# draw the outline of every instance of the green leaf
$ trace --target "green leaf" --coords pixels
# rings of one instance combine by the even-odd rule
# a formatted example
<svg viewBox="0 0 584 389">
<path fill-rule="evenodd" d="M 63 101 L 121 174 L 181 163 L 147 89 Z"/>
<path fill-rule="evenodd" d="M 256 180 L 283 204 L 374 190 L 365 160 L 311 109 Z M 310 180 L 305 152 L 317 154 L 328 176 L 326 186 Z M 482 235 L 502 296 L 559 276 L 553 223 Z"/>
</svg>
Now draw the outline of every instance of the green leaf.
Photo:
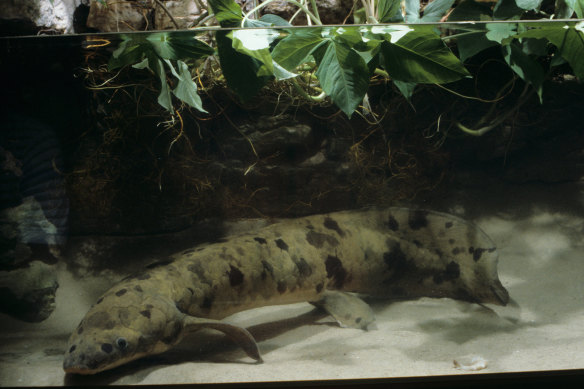
<svg viewBox="0 0 584 389">
<path fill-rule="evenodd" d="M 571 18 L 574 13 L 574 8 L 572 7 L 568 4 L 568 0 L 556 0 L 555 2 L 555 6 L 554 19 L 564 19 Z M 572 0 L 572 4 L 576 2 Z"/>
<path fill-rule="evenodd" d="M 140 34 L 132 35 L 122 34 L 122 41 L 118 47 L 113 53 L 108 65 L 110 70 L 140 62 L 144 57 L 154 54 L 163 59 L 183 60 L 190 59 L 198 59 L 206 57 L 214 53 L 213 48 L 203 42 L 196 39 L 192 32 L 164 32 L 160 33 L 151 33 L 146 35 Z"/>
<path fill-rule="evenodd" d="M 558 48 L 558 54 L 562 56 L 570 65 L 576 77 L 580 79 L 584 79 L 584 21 L 577 22 L 566 23 L 559 26 L 555 23 L 539 23 L 537 27 L 533 28 L 515 36 L 517 38 L 543 38 L 547 39 Z"/>
<path fill-rule="evenodd" d="M 166 73 L 161 59 L 160 59 L 153 56 L 149 58 L 149 68 L 153 70 L 159 77 L 161 85 L 161 91 L 159 95 L 157 100 L 160 105 L 166 109 L 171 112 L 173 111 L 173 106 L 169 87 L 166 80 Z"/>
<path fill-rule="evenodd" d="M 544 78 L 544 71 L 540 64 L 524 53 L 522 47 L 516 41 L 508 45 L 502 47 L 505 61 L 514 72 L 527 83 L 531 84 L 535 89 L 542 103 L 542 86 Z"/>
<path fill-rule="evenodd" d="M 516 5 L 516 0 L 499 0 L 495 7 L 493 11 L 494 19 L 498 20 L 519 19 L 524 12 L 524 10 L 520 8 Z"/>
<path fill-rule="evenodd" d="M 542 0 L 515 0 L 517 6 L 522 9 L 526 10 L 530 10 L 539 9 L 539 8 L 541 4 Z"/>
<path fill-rule="evenodd" d="M 227 84 L 239 97 L 244 102 L 255 96 L 260 89 L 266 84 L 270 77 L 266 76 L 257 76 L 258 71 L 263 64 L 254 58 L 236 51 L 232 46 L 232 41 L 227 35 L 229 31 L 217 31 L 216 36 L 217 48 L 222 72 L 226 80 Z"/>
<path fill-rule="evenodd" d="M 143 35 L 133 36 L 122 34 L 121 37 L 122 40 L 118 48 L 113 52 L 107 67 L 110 71 L 125 66 L 137 63 L 143 60 L 145 56 L 151 49 L 151 45 L 145 40 Z"/>
<path fill-rule="evenodd" d="M 503 40 L 509 37 L 513 36 L 517 34 L 517 23 L 487 23 L 486 26 L 487 31 L 486 38 L 497 43 L 501 44 Z"/>
<path fill-rule="evenodd" d="M 140 62 L 133 65 L 132 66 L 137 69 L 143 69 L 147 68 L 154 72 L 158 76 L 161 83 L 161 91 L 157 99 L 158 103 L 166 109 L 171 112 L 173 111 L 172 101 L 170 91 L 166 79 L 166 73 L 161 59 L 156 56 L 152 51 L 146 58 Z"/>
<path fill-rule="evenodd" d="M 256 59 L 262 63 L 257 73 L 258 76 L 269 76 L 274 74 L 273 61 L 269 49 L 272 42 L 279 37 L 279 33 L 277 31 L 269 29 L 237 29 L 228 33 L 227 36 L 232 39 L 232 47 L 239 52 Z"/>
<path fill-rule="evenodd" d="M 319 29 L 293 29 L 288 31 L 289 35 L 278 43 L 274 48 L 272 52 L 272 58 L 285 69 L 289 70 L 293 70 L 299 65 L 305 62 L 308 57 L 310 56 L 314 49 L 324 42 Z"/>
<path fill-rule="evenodd" d="M 485 4 L 476 2 L 473 0 L 462 0 L 453 10 L 448 17 L 448 21 L 485 21 L 492 20 L 492 13 L 490 7 Z"/>
<path fill-rule="evenodd" d="M 421 19 L 422 22 L 437 22 L 441 20 L 451 8 L 455 0 L 434 0 L 425 7 L 423 15 Z"/>
<path fill-rule="evenodd" d="M 419 21 L 420 17 L 419 18 L 420 12 L 420 0 L 405 0 L 405 9 L 406 13 L 405 20 L 408 23 L 416 23 Z"/>
<path fill-rule="evenodd" d="M 548 41 L 544 39 L 524 38 L 521 40 L 523 52 L 528 55 L 532 55 L 536 56 L 541 57 L 548 55 Z"/>
<path fill-rule="evenodd" d="M 335 40 L 344 42 L 352 47 L 363 42 L 364 41 L 358 27 L 345 26 L 342 27 L 334 28 L 332 36 L 336 39 Z"/>
<path fill-rule="evenodd" d="M 241 7 L 233 0 L 208 0 L 208 3 L 221 27 L 236 27 L 240 25 L 242 18 L 243 20 Z"/>
<path fill-rule="evenodd" d="M 271 14 L 265 14 L 260 17 L 260 21 L 267 23 L 274 26 L 291 26 L 291 25 L 288 21 L 277 15 Z"/>
<path fill-rule="evenodd" d="M 403 21 L 403 17 L 401 13 L 401 0 L 379 0 L 377 6 L 377 20 L 381 23 L 386 23 L 399 22 Z"/>
<path fill-rule="evenodd" d="M 455 81 L 470 75 L 458 58 L 445 46 L 440 37 L 431 32 L 431 25 L 424 28 L 419 28 L 404 35 L 399 40 L 387 39 L 381 45 L 381 52 L 383 56 L 382 64 L 390 76 L 395 80 L 418 83 L 446 83 Z"/>
<path fill-rule="evenodd" d="M 399 81 L 400 80 L 394 80 L 393 82 L 400 92 L 406 99 L 409 103 L 411 101 L 411 97 L 413 94 L 414 90 L 417 85 L 416 83 Z"/>
<path fill-rule="evenodd" d="M 459 54 L 460 59 L 463 63 L 469 58 L 490 47 L 497 46 L 496 42 L 487 38 L 485 30 L 478 30 L 475 32 L 469 32 L 464 35 L 457 37 L 457 46 Z"/>
<path fill-rule="evenodd" d="M 164 32 L 160 33 L 150 33 L 146 39 L 152 46 L 155 52 L 163 59 L 183 60 L 190 59 L 198 59 L 206 57 L 213 54 L 214 50 L 207 44 L 196 39 L 192 33 L 183 33 Z"/>
<path fill-rule="evenodd" d="M 343 44 L 330 40 L 326 51 L 319 64 L 316 74 L 322 88 L 325 92 L 332 100 L 346 115 L 350 117 L 364 97 L 367 91 L 369 84 L 369 71 L 365 62 L 359 54 L 349 47 Z"/>
<path fill-rule="evenodd" d="M 573 9 L 577 16 L 577 17 L 581 19 L 584 18 L 584 0 L 565 0 L 566 4 L 571 8 Z"/>
<path fill-rule="evenodd" d="M 183 61 L 177 60 L 178 69 L 177 73 L 170 60 L 165 60 L 165 61 L 171 70 L 172 74 L 178 79 L 177 87 L 172 91 L 175 96 L 182 101 L 194 108 L 202 112 L 208 113 L 202 106 L 202 102 L 200 97 L 197 92 L 197 88 L 196 84 L 192 79 L 191 73 L 187 65 Z"/>
</svg>

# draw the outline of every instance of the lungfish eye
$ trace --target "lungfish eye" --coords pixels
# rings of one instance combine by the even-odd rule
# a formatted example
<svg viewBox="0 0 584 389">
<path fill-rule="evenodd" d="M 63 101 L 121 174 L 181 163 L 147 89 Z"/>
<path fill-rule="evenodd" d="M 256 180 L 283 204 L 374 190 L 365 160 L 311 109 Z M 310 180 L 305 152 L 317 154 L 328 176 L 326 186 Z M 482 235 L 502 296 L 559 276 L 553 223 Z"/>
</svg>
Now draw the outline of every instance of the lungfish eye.
<svg viewBox="0 0 584 389">
<path fill-rule="evenodd" d="M 116 342 L 117 346 L 122 350 L 126 349 L 128 346 L 128 344 L 125 338 L 121 337 L 116 340 Z"/>
</svg>

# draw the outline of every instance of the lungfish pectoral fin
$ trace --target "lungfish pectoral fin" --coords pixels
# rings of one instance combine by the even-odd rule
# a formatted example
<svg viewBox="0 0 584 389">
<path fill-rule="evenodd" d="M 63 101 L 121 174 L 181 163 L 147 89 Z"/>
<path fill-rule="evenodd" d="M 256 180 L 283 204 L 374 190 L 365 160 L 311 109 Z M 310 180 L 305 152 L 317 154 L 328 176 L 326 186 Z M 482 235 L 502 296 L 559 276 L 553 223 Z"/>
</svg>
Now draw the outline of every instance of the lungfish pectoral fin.
<svg viewBox="0 0 584 389">
<path fill-rule="evenodd" d="M 367 330 L 369 325 L 375 321 L 374 313 L 369 305 L 355 295 L 349 293 L 337 291 L 325 291 L 321 299 L 311 304 L 323 309 L 332 316 L 342 327 L 346 327 Z"/>
<path fill-rule="evenodd" d="M 206 328 L 217 330 L 223 333 L 235 342 L 238 346 L 242 348 L 247 355 L 259 363 L 263 362 L 256 342 L 252 335 L 244 328 L 215 320 L 195 317 L 191 316 L 185 316 L 183 324 L 186 331 L 193 332 Z"/>
</svg>

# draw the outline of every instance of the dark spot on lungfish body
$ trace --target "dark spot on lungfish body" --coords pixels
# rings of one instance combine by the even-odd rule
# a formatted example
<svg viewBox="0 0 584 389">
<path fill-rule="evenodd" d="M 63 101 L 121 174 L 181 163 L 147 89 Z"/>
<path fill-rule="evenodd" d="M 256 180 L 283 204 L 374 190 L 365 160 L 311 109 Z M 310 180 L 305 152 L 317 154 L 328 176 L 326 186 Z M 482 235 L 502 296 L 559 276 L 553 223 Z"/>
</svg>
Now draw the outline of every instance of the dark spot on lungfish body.
<svg viewBox="0 0 584 389">
<path fill-rule="evenodd" d="M 212 306 L 214 300 L 214 296 L 212 295 L 207 295 L 203 300 L 202 304 L 199 306 L 203 309 L 209 310 Z"/>
<path fill-rule="evenodd" d="M 317 284 L 315 289 L 317 293 L 320 293 L 323 289 L 324 286 L 323 283 L 318 283 L 320 284 Z"/>
<path fill-rule="evenodd" d="M 489 249 L 479 248 L 469 247 L 469 253 L 472 254 L 473 254 L 473 259 L 476 263 L 481 258 L 483 253 L 486 252 L 490 252 L 488 253 L 495 251 L 495 249 L 493 248 Z"/>
<path fill-rule="evenodd" d="M 458 247 L 456 247 L 452 249 L 452 254 L 454 255 L 458 255 L 462 250 Z"/>
<path fill-rule="evenodd" d="M 439 284 L 443 283 L 445 281 L 452 281 L 458 279 L 460 275 L 460 268 L 458 263 L 451 261 L 442 272 L 440 272 L 434 275 L 433 278 L 434 283 Z"/>
<path fill-rule="evenodd" d="M 390 278 L 385 281 L 387 283 L 392 282 L 404 276 L 407 272 L 416 268 L 415 264 L 409 262 L 406 255 L 403 251 L 398 243 L 394 243 L 390 245 L 390 250 L 383 254 L 384 261 L 389 271 L 393 274 L 391 274 Z"/>
<path fill-rule="evenodd" d="M 136 285 L 135 287 L 134 285 L 134 290 L 140 293 L 144 292 L 143 291 L 143 290 L 140 285 Z"/>
<path fill-rule="evenodd" d="M 239 285 L 243 282 L 244 276 L 242 272 L 237 268 L 232 265 L 230 265 L 230 271 L 227 273 L 229 277 L 230 284 L 231 286 L 235 286 Z"/>
<path fill-rule="evenodd" d="M 414 230 L 418 230 L 427 226 L 428 222 L 427 217 L 428 213 L 427 211 L 419 210 L 415 210 L 409 213 L 408 224 L 411 229 Z"/>
<path fill-rule="evenodd" d="M 273 278 L 273 269 L 272 265 L 264 260 L 261 261 L 263 269 L 261 275 L 262 280 L 263 280 L 267 277 L 267 273 L 269 273 Z"/>
<path fill-rule="evenodd" d="M 393 231 L 398 231 L 399 229 L 399 224 L 397 220 L 390 214 L 388 219 L 387 224 L 388 228 Z"/>
<path fill-rule="evenodd" d="M 68 352 L 71 353 L 76 349 L 76 345 L 72 345 Z"/>
<path fill-rule="evenodd" d="M 357 317 L 355 320 L 355 323 L 358 324 L 362 321 L 362 318 L 361 317 Z"/>
<path fill-rule="evenodd" d="M 455 240 L 454 239 L 450 239 L 448 240 L 449 244 L 453 245 L 455 242 Z"/>
<path fill-rule="evenodd" d="M 347 272 L 344 268 L 339 258 L 334 256 L 329 255 L 325 261 L 325 266 L 327 274 L 327 278 L 332 278 L 334 282 L 333 285 L 336 288 L 340 289 L 343 285 L 347 276 Z"/>
<path fill-rule="evenodd" d="M 120 289 L 119 291 L 115 292 L 115 295 L 119 297 L 123 295 L 127 292 L 127 289 L 123 288 L 125 289 Z"/>
<path fill-rule="evenodd" d="M 185 250 L 183 253 L 183 255 L 187 255 L 191 254 L 195 252 L 195 249 L 187 249 L 189 250 Z"/>
<path fill-rule="evenodd" d="M 86 326 L 88 326 L 91 328 L 105 328 L 109 327 L 109 323 L 111 323 L 110 316 L 108 312 L 101 311 L 93 313 L 91 316 L 89 316 L 85 322 Z"/>
<path fill-rule="evenodd" d="M 285 281 L 278 281 L 277 285 L 277 289 L 280 294 L 283 294 L 286 290 L 287 289 L 287 285 Z"/>
<path fill-rule="evenodd" d="M 101 297 L 97 300 L 96 305 L 101 303 L 102 302 L 104 298 L 102 297 Z"/>
<path fill-rule="evenodd" d="M 111 344 L 107 343 L 103 343 L 101 346 L 101 350 L 106 353 L 108 354 L 112 352 L 113 350 L 113 346 Z"/>
<path fill-rule="evenodd" d="M 413 241 L 414 245 L 418 248 L 422 247 L 422 243 L 418 240 L 414 239 Z"/>
<path fill-rule="evenodd" d="M 302 277 L 309 277 L 312 273 L 312 269 L 305 259 L 301 257 L 300 259 L 293 258 L 293 260 L 298 268 L 299 274 Z"/>
<path fill-rule="evenodd" d="M 453 227 L 453 222 L 449 221 L 445 223 L 445 228 L 448 228 L 446 229 Z"/>
<path fill-rule="evenodd" d="M 84 329 L 83 328 L 82 326 L 79 326 L 77 330 L 77 334 L 81 335 L 82 334 Z"/>
<path fill-rule="evenodd" d="M 236 247 L 236 252 L 237 250 L 238 255 L 242 256 L 246 255 L 245 254 L 244 250 L 240 247 Z"/>
<path fill-rule="evenodd" d="M 146 310 L 142 311 L 140 311 L 140 314 L 145 317 L 149 319 L 151 318 L 151 314 L 150 311 Z"/>
<path fill-rule="evenodd" d="M 259 237 L 255 237 L 254 240 L 261 244 L 267 244 L 267 243 L 266 239 Z"/>
<path fill-rule="evenodd" d="M 288 251 L 288 246 L 282 239 L 278 239 L 274 241 L 279 249 L 280 248 L 281 250 Z"/>
<path fill-rule="evenodd" d="M 137 276 L 137 279 L 140 280 L 147 280 L 151 278 L 151 276 L 150 275 L 146 273 L 147 274 L 141 274 Z"/>
<path fill-rule="evenodd" d="M 308 243 L 317 248 L 322 248 L 325 242 L 332 246 L 338 246 L 339 244 L 338 240 L 334 237 L 326 234 L 317 232 L 310 229 L 306 235 L 306 239 Z"/>
<path fill-rule="evenodd" d="M 459 264 L 453 261 L 451 261 L 446 267 L 445 271 L 444 272 L 444 279 L 447 281 L 453 280 L 459 278 L 460 274 L 460 268 Z"/>
<path fill-rule="evenodd" d="M 343 237 L 345 236 L 345 232 L 341 230 L 341 229 L 336 221 L 329 217 L 326 217 L 323 224 L 325 228 L 330 229 L 336 231 L 339 235 L 339 236 Z"/>
</svg>

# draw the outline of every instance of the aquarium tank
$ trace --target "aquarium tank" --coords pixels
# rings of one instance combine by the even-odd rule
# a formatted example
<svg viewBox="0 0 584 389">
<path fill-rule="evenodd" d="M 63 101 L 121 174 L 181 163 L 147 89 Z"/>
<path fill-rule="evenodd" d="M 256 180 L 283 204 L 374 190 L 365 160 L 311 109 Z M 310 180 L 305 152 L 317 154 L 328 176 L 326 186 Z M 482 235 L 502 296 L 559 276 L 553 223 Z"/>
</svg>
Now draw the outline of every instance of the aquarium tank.
<svg viewBox="0 0 584 389">
<path fill-rule="evenodd" d="M 3 80 L 0 96 L 0 386 L 38 386 L 219 384 L 271 386 L 426 385 L 497 382 L 509 378 L 555 384 L 582 377 L 584 362 L 584 326 L 584 0 L 12 0 L 0 9 L 0 68 Z"/>
</svg>

